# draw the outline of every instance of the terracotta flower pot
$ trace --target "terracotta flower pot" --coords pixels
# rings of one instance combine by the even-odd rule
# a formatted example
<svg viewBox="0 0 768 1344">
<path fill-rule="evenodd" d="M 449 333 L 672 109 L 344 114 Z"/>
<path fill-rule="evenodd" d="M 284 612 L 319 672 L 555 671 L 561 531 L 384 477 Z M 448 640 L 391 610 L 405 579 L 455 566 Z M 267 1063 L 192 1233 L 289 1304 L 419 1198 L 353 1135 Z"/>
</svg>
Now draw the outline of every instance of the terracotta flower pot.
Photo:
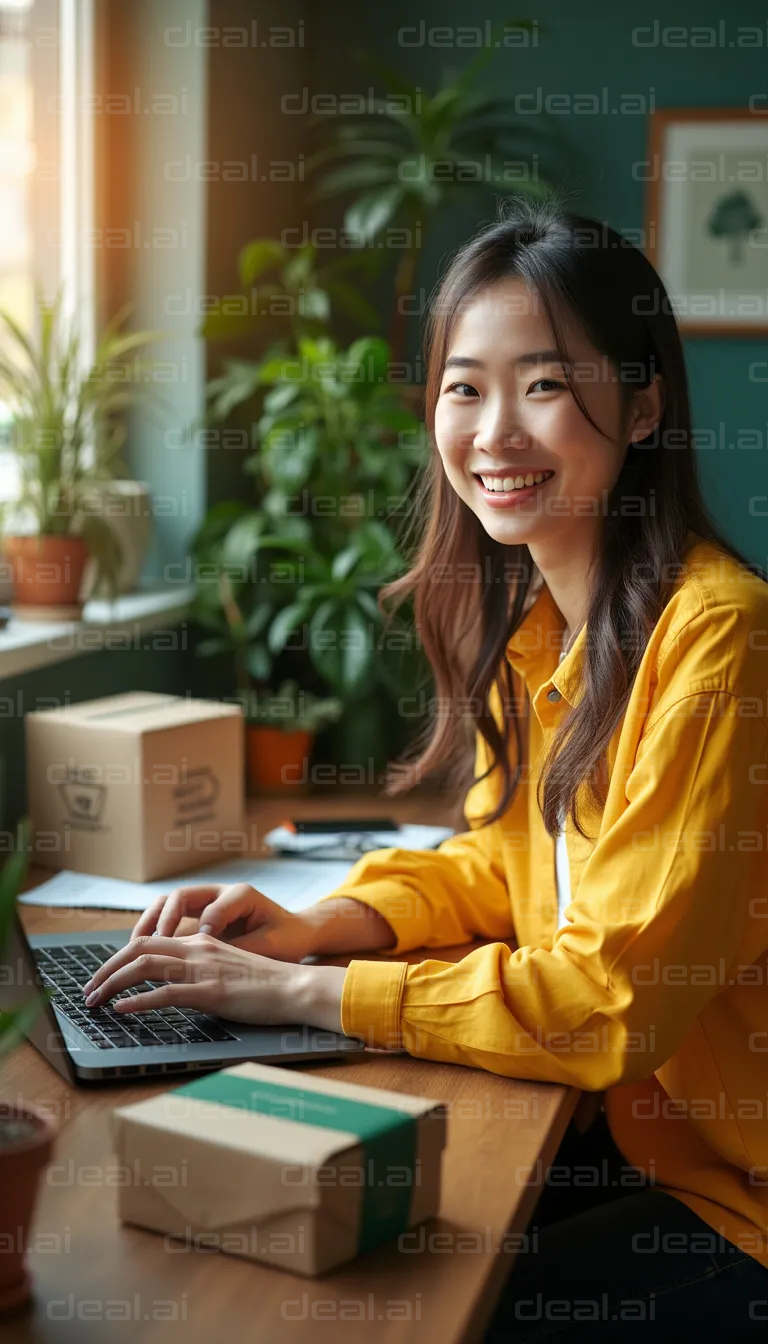
<svg viewBox="0 0 768 1344">
<path fill-rule="evenodd" d="M 28 536 L 6 536 L 3 541 L 3 551 L 13 567 L 14 585 L 14 603 L 17 615 L 67 619 L 77 618 L 81 611 L 80 593 L 88 552 L 84 541 L 80 536 L 39 534 Z"/>
<path fill-rule="evenodd" d="M 41 1173 L 49 1161 L 56 1132 L 53 1122 L 42 1112 L 30 1105 L 20 1105 L 0 1104 L 0 1240 L 4 1254 L 0 1254 L 0 1312 L 12 1311 L 26 1302 L 31 1293 L 31 1278 L 25 1266 L 25 1256 Z"/>
<path fill-rule="evenodd" d="M 276 728 L 260 725 L 248 725 L 246 735 L 246 752 L 249 789 L 253 792 L 297 792 L 306 790 L 309 777 L 309 759 L 315 735 L 306 729 L 286 732 Z"/>
</svg>

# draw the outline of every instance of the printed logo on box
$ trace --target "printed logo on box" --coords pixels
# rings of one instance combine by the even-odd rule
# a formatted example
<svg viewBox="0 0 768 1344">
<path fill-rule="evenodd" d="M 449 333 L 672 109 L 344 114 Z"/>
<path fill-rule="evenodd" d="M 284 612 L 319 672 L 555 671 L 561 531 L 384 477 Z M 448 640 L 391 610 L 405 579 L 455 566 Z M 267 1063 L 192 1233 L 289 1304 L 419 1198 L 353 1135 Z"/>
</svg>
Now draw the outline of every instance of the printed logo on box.
<svg viewBox="0 0 768 1344">
<path fill-rule="evenodd" d="M 199 767 L 184 771 L 182 782 L 172 790 L 172 794 L 177 814 L 175 825 L 179 827 L 192 824 L 197 824 L 214 819 L 216 815 L 215 804 L 220 792 L 220 784 L 217 776 L 210 767 Z"/>
<path fill-rule="evenodd" d="M 97 830 L 106 829 L 101 822 L 106 800 L 107 792 L 106 786 L 90 782 L 87 777 L 79 777 L 79 772 L 73 775 L 66 781 L 58 783 L 58 787 L 68 813 L 68 819 L 70 826 L 81 829 Z"/>
</svg>

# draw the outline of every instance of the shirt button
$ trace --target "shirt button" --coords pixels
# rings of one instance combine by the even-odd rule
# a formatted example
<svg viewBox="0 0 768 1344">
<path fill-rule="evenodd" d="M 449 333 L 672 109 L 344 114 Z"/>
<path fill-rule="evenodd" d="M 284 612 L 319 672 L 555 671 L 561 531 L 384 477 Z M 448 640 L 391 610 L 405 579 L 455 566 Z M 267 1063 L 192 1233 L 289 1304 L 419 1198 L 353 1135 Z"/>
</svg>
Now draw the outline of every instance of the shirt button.
<svg viewBox="0 0 768 1344">
<path fill-rule="evenodd" d="M 561 693 L 557 688 L 552 688 L 547 694 L 547 699 L 551 702 L 557 702 L 562 698 Z"/>
</svg>

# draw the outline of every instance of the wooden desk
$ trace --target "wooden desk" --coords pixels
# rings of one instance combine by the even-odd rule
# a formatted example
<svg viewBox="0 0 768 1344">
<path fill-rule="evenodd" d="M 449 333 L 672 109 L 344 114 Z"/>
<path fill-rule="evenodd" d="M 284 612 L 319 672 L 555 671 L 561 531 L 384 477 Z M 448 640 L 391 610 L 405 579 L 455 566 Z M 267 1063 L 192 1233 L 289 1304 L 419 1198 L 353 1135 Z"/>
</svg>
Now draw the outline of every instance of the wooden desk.
<svg viewBox="0 0 768 1344">
<path fill-rule="evenodd" d="M 479 1070 L 372 1052 L 359 1062 L 290 1066 L 328 1077 L 341 1068 L 344 1079 L 445 1100 L 449 1107 L 449 1141 L 444 1159 L 441 1216 L 412 1235 L 408 1252 L 386 1246 L 317 1281 L 229 1256 L 186 1248 L 166 1249 L 162 1236 L 118 1223 L 115 1191 L 121 1176 L 107 1128 L 111 1108 L 174 1086 L 174 1081 L 72 1089 L 28 1044 L 2 1067 L 2 1096 L 26 1099 L 56 1116 L 61 1126 L 54 1158 L 40 1193 L 29 1262 L 35 1278 L 35 1300 L 23 1313 L 0 1324 L 0 1338 L 20 1344 L 207 1344 L 221 1337 L 239 1344 L 357 1344 L 361 1340 L 398 1344 L 434 1339 L 443 1344 L 480 1339 L 512 1263 L 515 1249 L 533 1216 L 542 1182 L 580 1097 L 575 1089 L 510 1080 Z M 266 830 L 285 815 L 390 813 L 403 820 L 457 824 L 438 797 L 393 802 L 336 796 L 284 802 L 268 800 L 252 808 L 255 853 Z M 52 910 L 24 905 L 21 915 L 29 932 L 127 927 L 135 923 L 135 913 Z M 457 961 L 471 949 L 466 946 L 428 954 Z"/>
</svg>

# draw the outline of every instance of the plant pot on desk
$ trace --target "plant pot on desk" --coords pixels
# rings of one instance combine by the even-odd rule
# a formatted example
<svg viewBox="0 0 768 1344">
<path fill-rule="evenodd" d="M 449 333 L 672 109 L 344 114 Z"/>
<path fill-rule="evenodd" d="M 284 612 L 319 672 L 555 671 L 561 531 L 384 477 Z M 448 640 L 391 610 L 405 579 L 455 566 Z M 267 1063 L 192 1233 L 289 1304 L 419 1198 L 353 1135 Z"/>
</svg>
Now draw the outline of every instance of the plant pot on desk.
<svg viewBox="0 0 768 1344">
<path fill-rule="evenodd" d="M 309 761 L 314 742 L 315 733 L 305 728 L 287 731 L 266 725 L 248 724 L 246 730 L 246 747 L 247 771 L 249 791 L 259 793 L 288 791 L 292 793 L 306 791 L 309 777 Z"/>
<path fill-rule="evenodd" d="M 3 541 L 3 552 L 13 567 L 14 597 L 14 613 L 21 618 L 38 620 L 51 619 L 71 620 L 79 618 L 83 609 L 80 594 L 85 566 L 88 558 L 88 550 L 82 537 L 68 534 L 60 535 L 38 534 L 32 535 L 6 536 Z"/>
<path fill-rule="evenodd" d="M 25 1264 L 26 1249 L 41 1175 L 50 1159 L 56 1131 L 50 1118 L 31 1105 L 0 1103 L 0 1233 L 0 1240 L 4 1253 L 0 1257 L 0 1313 L 15 1310 L 27 1301 L 31 1292 L 31 1279 Z"/>
</svg>

